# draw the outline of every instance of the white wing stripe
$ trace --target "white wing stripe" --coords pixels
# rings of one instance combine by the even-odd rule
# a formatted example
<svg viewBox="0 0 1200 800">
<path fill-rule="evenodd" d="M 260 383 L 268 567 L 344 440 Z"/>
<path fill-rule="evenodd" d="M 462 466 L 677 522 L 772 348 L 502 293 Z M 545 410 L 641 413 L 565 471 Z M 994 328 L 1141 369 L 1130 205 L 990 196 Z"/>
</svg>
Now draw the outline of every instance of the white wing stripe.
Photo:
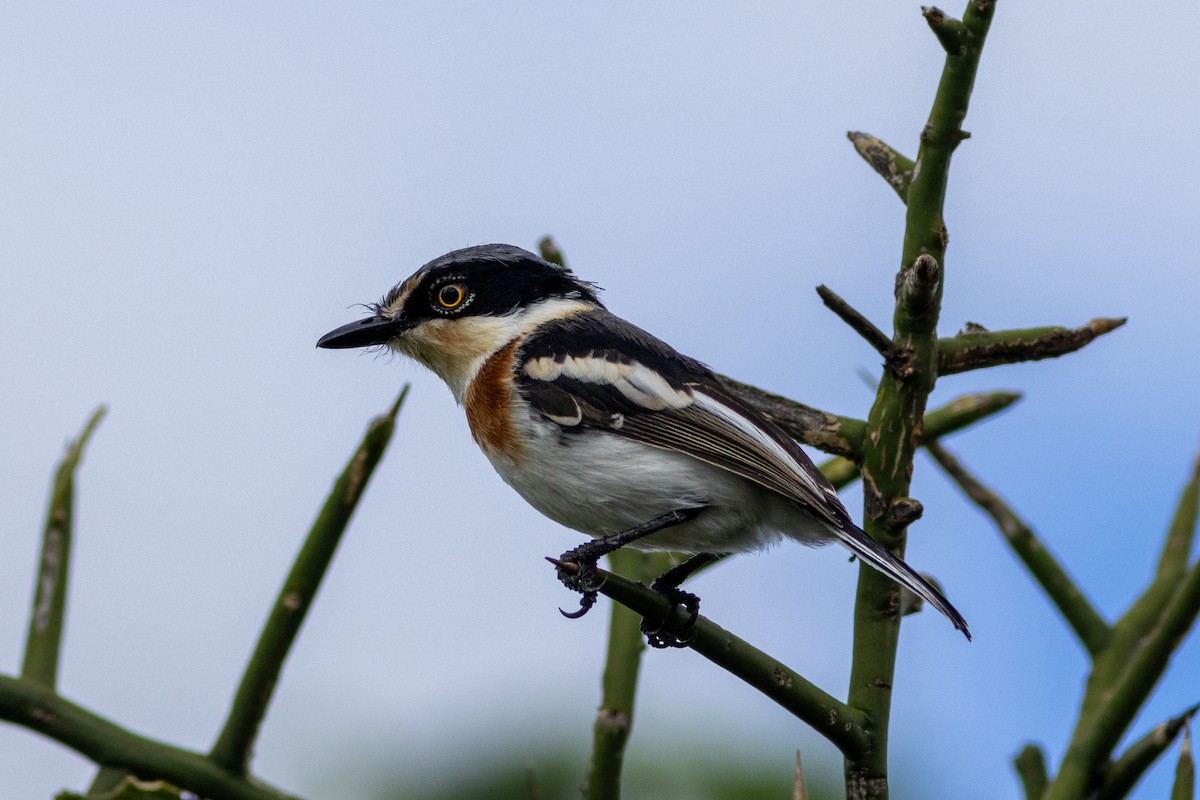
<svg viewBox="0 0 1200 800">
<path fill-rule="evenodd" d="M 631 402 L 649 411 L 661 411 L 668 408 L 679 409 L 689 406 L 693 401 L 692 393 L 687 389 L 676 389 L 658 372 L 637 362 L 622 363 L 595 356 L 566 357 L 561 363 L 549 356 L 528 360 L 523 369 L 526 375 L 537 380 L 553 381 L 563 376 L 589 384 L 612 386 Z"/>
</svg>

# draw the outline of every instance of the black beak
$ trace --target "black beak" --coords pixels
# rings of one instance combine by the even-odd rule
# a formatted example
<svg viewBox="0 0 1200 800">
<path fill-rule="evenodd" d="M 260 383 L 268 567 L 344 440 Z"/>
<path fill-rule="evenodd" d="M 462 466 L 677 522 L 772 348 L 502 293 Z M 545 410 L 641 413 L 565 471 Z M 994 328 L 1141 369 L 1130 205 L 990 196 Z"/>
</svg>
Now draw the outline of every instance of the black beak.
<svg viewBox="0 0 1200 800">
<path fill-rule="evenodd" d="M 408 322 L 402 319 L 391 320 L 379 317 L 370 317 L 340 327 L 326 334 L 319 339 L 316 346 L 320 348 L 335 349 L 343 349 L 365 347 L 384 344 L 412 327 Z"/>
</svg>

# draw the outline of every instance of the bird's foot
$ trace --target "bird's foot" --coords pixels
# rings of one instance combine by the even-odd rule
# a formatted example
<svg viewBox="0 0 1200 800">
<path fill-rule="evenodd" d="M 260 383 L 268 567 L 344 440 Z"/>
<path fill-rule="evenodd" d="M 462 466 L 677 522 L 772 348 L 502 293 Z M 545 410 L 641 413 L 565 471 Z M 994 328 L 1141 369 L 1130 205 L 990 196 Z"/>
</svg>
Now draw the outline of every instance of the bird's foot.
<svg viewBox="0 0 1200 800">
<path fill-rule="evenodd" d="M 563 616 L 572 619 L 577 619 L 585 615 L 596 602 L 599 588 L 603 581 L 598 574 L 597 557 L 582 551 L 588 546 L 585 545 L 562 554 L 559 559 L 546 558 L 556 566 L 558 579 L 566 588 L 581 593 L 580 606 L 576 611 L 570 612 L 559 609 Z"/>
<path fill-rule="evenodd" d="M 694 625 L 698 617 L 700 601 L 698 597 L 675 586 L 658 586 L 656 581 L 651 587 L 665 596 L 673 603 L 672 608 L 664 618 L 656 622 L 644 617 L 641 623 L 641 631 L 647 638 L 647 642 L 650 646 L 658 649 L 687 647 L 692 643 L 695 637 Z M 688 611 L 688 618 L 681 624 L 673 622 L 674 606 L 682 605 Z"/>
</svg>

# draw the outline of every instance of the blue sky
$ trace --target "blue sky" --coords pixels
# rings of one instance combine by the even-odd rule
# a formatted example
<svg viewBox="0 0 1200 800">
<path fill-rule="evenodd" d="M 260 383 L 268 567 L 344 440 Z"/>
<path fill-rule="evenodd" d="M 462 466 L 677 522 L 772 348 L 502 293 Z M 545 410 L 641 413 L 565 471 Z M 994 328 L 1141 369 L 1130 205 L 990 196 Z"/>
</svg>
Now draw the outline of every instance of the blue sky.
<svg viewBox="0 0 1200 800">
<path fill-rule="evenodd" d="M 876 354 L 823 308 L 812 287 L 825 283 L 886 326 L 903 225 L 902 204 L 855 155 L 844 132 L 866 129 L 912 155 L 940 72 L 941 52 L 913 4 L 873 0 L 843 11 L 817 3 L 513 4 L 5 4 L 0 34 L 0 453 L 0 670 L 18 666 L 48 479 L 64 444 L 98 402 L 111 407 L 82 468 L 62 692 L 135 730 L 199 750 L 210 746 L 264 614 L 321 498 L 365 426 L 408 380 L 414 385 L 390 453 L 376 476 L 289 664 L 257 750 L 260 775 L 297 793 L 317 793 L 330 769 L 367 752 L 405 763 L 534 727 L 587 747 L 607 614 L 569 623 L 555 609 L 570 602 L 542 560 L 577 540 L 527 507 L 491 473 L 445 387 L 407 361 L 314 350 L 313 342 L 426 261 L 455 247 L 498 240 L 528 247 L 552 232 L 579 274 L 604 286 L 609 307 L 725 373 L 836 412 L 865 417 L 872 396 L 859 371 L 877 372 Z M 1069 5 L 1001 3 L 950 182 L 944 332 L 971 320 L 996 329 L 1130 316 L 1126 328 L 1063 360 L 944 378 L 932 402 L 987 388 L 1024 391 L 1023 403 L 949 444 L 1036 526 L 1108 617 L 1120 612 L 1150 575 L 1160 537 L 1200 442 L 1195 316 L 1200 289 L 1200 168 L 1196 159 L 1199 6 L 1155 1 L 1085 12 Z M 913 489 L 927 511 L 910 538 L 909 562 L 939 578 L 976 633 L 971 645 L 933 614 L 906 622 L 897 674 L 893 754 L 903 795 L 1016 798 L 1009 759 L 1028 738 L 1061 757 L 1084 678 L 1084 656 L 988 524 L 921 456 Z M 836 695 L 845 693 L 854 571 L 839 551 L 786 547 L 735 560 L 696 582 L 710 617 L 791 664 Z M 787 770 L 797 745 L 817 759 L 833 750 L 791 718 L 692 653 L 650 653 L 633 745 L 693 740 L 763 754 Z M 43 797 L 90 780 L 91 765 L 56 745 L 0 727 L 0 768 L 15 797 Z M 1197 701 L 1200 647 L 1193 636 L 1137 725 L 1139 731 Z M 1136 796 L 1163 796 L 1169 772 L 1159 768 Z M 861 495 L 849 490 L 846 503 L 859 519 Z"/>
</svg>

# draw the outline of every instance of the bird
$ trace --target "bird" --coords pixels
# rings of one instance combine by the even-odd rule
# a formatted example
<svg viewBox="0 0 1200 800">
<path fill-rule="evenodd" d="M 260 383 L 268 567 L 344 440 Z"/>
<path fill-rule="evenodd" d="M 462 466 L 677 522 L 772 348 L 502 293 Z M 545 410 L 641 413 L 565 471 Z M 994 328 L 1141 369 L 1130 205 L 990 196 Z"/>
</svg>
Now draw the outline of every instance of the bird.
<svg viewBox="0 0 1200 800">
<path fill-rule="evenodd" d="M 693 556 L 651 585 L 684 605 L 695 620 L 699 600 L 678 587 L 691 572 L 725 554 L 757 550 L 786 538 L 810 545 L 838 541 L 864 562 L 933 605 L 970 640 L 967 622 L 937 587 L 855 525 L 833 487 L 790 436 L 722 384 L 710 368 L 606 309 L 596 284 L 580 279 L 571 270 L 511 244 L 486 244 L 459 249 L 433 259 L 367 307 L 369 316 L 334 329 L 318 339 L 318 348 L 384 348 L 416 360 L 442 379 L 465 412 L 472 437 L 501 478 L 540 513 L 593 539 L 553 560 L 565 585 L 583 594 L 580 609 L 565 616 L 581 616 L 596 600 L 598 558 L 622 546 L 687 553 Z M 686 633 L 642 622 L 651 645 L 681 647 L 690 643 Z"/>
</svg>

